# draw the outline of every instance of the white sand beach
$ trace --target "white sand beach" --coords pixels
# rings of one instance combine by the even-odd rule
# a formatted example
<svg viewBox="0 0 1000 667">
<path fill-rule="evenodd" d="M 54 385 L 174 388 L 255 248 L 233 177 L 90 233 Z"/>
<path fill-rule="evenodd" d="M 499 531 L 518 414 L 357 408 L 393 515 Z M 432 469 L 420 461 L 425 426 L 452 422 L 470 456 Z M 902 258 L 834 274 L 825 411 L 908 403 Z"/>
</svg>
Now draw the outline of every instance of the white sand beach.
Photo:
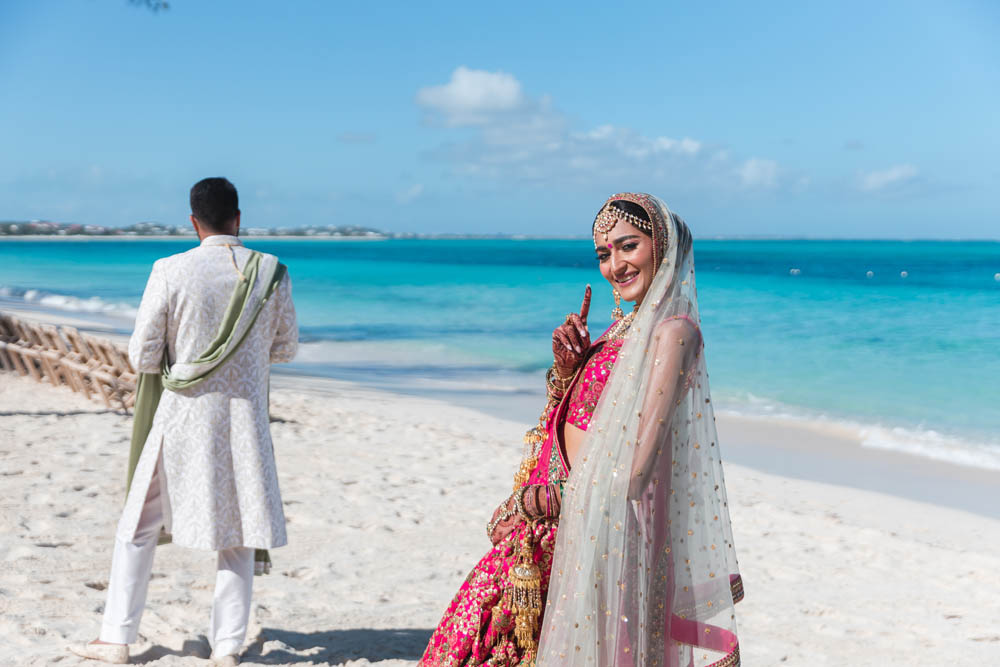
<svg viewBox="0 0 1000 667">
<path fill-rule="evenodd" d="M 449 599 L 488 544 L 483 527 L 496 503 L 508 494 L 526 426 L 433 400 L 378 392 L 342 382 L 282 376 L 275 379 L 272 395 L 272 426 L 289 531 L 289 545 L 272 553 L 275 567 L 270 576 L 257 578 L 244 664 L 279 665 L 414 665 Z M 726 472 L 735 535 L 747 596 L 737 608 L 744 665 L 919 666 L 994 664 L 1000 657 L 1000 520 L 877 492 L 774 475 L 730 462 Z M 122 503 L 130 419 L 71 393 L 7 373 L 0 373 L 0 665 L 93 664 L 66 653 L 65 644 L 97 636 L 116 521 Z M 154 665 L 208 665 L 207 628 L 214 574 L 214 555 L 168 545 L 159 548 L 139 643 L 133 647 L 132 663 Z M 838 435 L 800 432 L 781 424 L 727 417 L 719 419 L 723 447 L 752 462 L 756 451 L 782 461 L 781 448 L 807 458 L 811 439 L 826 447 Z M 978 479 L 983 488 L 1000 488 L 999 474 Z M 879 465 L 862 452 L 853 470 Z"/>
</svg>

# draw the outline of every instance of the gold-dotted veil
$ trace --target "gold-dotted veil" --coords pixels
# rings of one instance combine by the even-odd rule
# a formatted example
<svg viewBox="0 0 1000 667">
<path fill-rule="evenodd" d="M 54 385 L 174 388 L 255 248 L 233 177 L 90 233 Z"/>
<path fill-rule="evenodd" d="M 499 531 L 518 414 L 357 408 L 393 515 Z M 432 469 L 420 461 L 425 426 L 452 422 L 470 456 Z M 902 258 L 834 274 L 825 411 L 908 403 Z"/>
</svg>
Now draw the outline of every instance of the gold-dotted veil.
<svg viewBox="0 0 1000 667">
<path fill-rule="evenodd" d="M 543 665 L 731 667 L 740 664 L 734 606 L 742 595 L 700 331 L 691 236 L 684 222 L 653 196 L 626 192 L 612 197 L 643 205 L 654 225 L 658 270 L 629 330 L 565 488 L 538 660 Z"/>
</svg>

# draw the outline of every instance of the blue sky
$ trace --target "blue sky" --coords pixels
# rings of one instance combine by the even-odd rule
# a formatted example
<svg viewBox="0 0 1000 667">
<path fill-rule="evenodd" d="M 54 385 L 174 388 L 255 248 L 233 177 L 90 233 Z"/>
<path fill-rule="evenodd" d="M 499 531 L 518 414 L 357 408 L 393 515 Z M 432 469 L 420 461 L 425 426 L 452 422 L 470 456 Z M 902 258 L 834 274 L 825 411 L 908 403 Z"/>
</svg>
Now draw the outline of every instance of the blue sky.
<svg viewBox="0 0 1000 667">
<path fill-rule="evenodd" d="M 1000 238 L 1000 5 L 985 0 L 948 2 L 743 3 L 453 2 L 396 3 L 173 0 L 169 11 L 154 13 L 121 0 L 3 0 L 0 11 L 0 219 L 43 219 L 117 225 L 147 220 L 186 225 L 188 187 L 204 175 L 227 175 L 240 190 L 245 225 L 363 224 L 394 231 L 584 235 L 605 196 L 626 189 L 657 193 L 701 235 L 772 235 L 804 237 Z"/>
</svg>

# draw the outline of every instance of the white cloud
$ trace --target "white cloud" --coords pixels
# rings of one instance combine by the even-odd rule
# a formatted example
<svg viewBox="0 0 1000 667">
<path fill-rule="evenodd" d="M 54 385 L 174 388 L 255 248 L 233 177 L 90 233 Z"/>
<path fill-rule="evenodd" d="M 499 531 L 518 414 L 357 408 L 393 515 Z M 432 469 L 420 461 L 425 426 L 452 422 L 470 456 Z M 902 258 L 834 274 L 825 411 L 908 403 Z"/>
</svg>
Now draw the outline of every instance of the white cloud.
<svg viewBox="0 0 1000 667">
<path fill-rule="evenodd" d="M 615 127 L 611 125 L 603 125 L 589 131 L 584 136 L 590 139 L 596 140 L 600 140 L 608 138 L 614 135 L 615 131 Z"/>
<path fill-rule="evenodd" d="M 678 141 L 662 138 L 658 140 L 663 148 L 667 150 L 675 150 L 679 152 L 691 155 L 697 154 L 701 149 L 701 143 L 695 140 L 686 137 Z M 666 146 L 661 142 L 669 142 Z"/>
<path fill-rule="evenodd" d="M 448 84 L 424 87 L 417 92 L 416 101 L 421 106 L 443 114 L 449 125 L 480 125 L 488 122 L 492 114 L 513 111 L 524 105 L 525 101 L 520 82 L 511 75 L 500 71 L 494 72 L 475 70 L 460 65 L 453 73 Z"/>
<path fill-rule="evenodd" d="M 738 172 L 742 185 L 752 188 L 758 187 L 765 188 L 772 188 L 777 184 L 778 176 L 778 166 L 776 162 L 772 160 L 754 158 L 750 158 L 739 167 Z"/>
<path fill-rule="evenodd" d="M 648 138 L 626 128 L 621 128 L 611 125 L 602 125 L 587 132 L 570 135 L 581 144 L 603 144 L 613 146 L 624 155 L 633 158 L 642 159 L 653 156 L 670 154 L 679 155 L 696 155 L 701 151 L 702 143 L 687 137 L 679 140 L 663 136 L 652 138 Z"/>
<path fill-rule="evenodd" d="M 396 201 L 401 204 L 407 204 L 412 202 L 418 198 L 423 194 L 424 190 L 423 184 L 414 184 L 414 185 L 396 194 Z"/>
<path fill-rule="evenodd" d="M 587 129 L 574 129 L 570 118 L 553 107 L 551 100 L 544 96 L 535 98 L 525 94 L 519 81 L 508 73 L 457 68 L 447 84 L 422 88 L 415 99 L 439 124 L 476 128 L 468 138 L 440 146 L 429 156 L 452 164 L 456 173 L 477 178 L 543 186 L 576 185 L 605 188 L 623 186 L 685 190 L 731 191 L 773 188 L 787 180 L 775 161 L 757 158 L 740 163 L 724 149 L 691 137 L 643 134 L 627 127 L 605 124 Z"/>
<path fill-rule="evenodd" d="M 910 182 L 916 177 L 918 172 L 916 168 L 910 164 L 894 165 L 884 170 L 868 172 L 861 172 L 859 180 L 859 188 L 866 192 L 879 192 L 891 188 L 898 187 Z"/>
</svg>

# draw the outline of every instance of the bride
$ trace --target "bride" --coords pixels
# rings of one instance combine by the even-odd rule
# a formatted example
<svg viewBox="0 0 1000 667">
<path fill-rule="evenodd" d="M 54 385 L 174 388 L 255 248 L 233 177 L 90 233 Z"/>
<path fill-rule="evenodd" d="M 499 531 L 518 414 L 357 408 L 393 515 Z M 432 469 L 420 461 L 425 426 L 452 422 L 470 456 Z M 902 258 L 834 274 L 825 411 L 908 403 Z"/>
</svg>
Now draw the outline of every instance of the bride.
<svg viewBox="0 0 1000 667">
<path fill-rule="evenodd" d="M 742 597 L 699 324 L 691 235 L 686 225 L 659 200 L 647 194 L 625 193 L 612 196 L 601 208 L 591 228 L 601 275 L 611 284 L 616 302 L 615 323 L 592 343 L 586 325 L 591 296 L 588 286 L 580 313 L 571 313 L 553 333 L 554 364 L 547 374 L 548 400 L 538 426 L 526 434 L 526 452 L 509 497 L 496 509 L 486 531 L 494 545 L 471 572 L 444 614 L 421 660 L 421 665 L 661 665 L 667 667 L 734 667 L 740 664 L 733 605 Z M 628 314 L 621 312 L 620 299 L 635 304 Z"/>
</svg>

